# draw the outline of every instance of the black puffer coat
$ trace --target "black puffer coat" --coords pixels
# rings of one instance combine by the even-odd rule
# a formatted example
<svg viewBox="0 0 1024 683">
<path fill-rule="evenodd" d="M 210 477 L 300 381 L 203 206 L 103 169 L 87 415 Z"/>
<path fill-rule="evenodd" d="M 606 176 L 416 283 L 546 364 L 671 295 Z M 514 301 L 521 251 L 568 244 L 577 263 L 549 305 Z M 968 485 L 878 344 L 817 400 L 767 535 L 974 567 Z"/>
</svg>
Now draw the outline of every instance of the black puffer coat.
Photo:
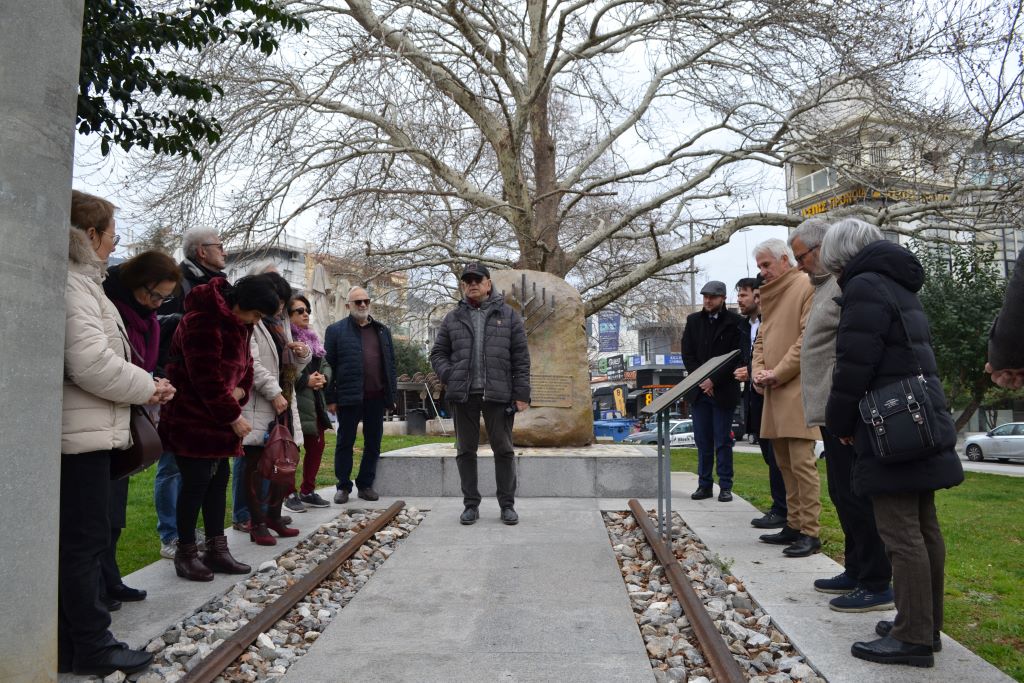
<svg viewBox="0 0 1024 683">
<path fill-rule="evenodd" d="M 913 373 L 920 363 L 935 411 L 949 411 L 938 375 L 927 317 L 916 294 L 924 283 L 923 269 L 915 257 L 903 247 L 884 240 L 869 244 L 850 260 L 838 281 L 843 294 L 838 300 L 842 310 L 836 340 L 836 363 L 826 413 L 826 428 L 837 436 L 854 436 L 856 455 L 853 474 L 854 490 L 861 495 L 921 492 L 956 486 L 963 481 L 963 470 L 955 449 L 956 436 L 951 419 L 934 420 L 940 427 L 935 440 L 944 447 L 939 454 L 926 459 L 891 465 L 881 463 L 873 454 L 868 427 L 860 418 L 858 403 L 869 389 L 880 387 Z M 896 304 L 900 307 L 912 340 L 913 351 L 909 348 L 899 314 L 885 294 L 886 286 Z"/>
<path fill-rule="evenodd" d="M 330 382 L 323 392 L 327 403 L 348 406 L 362 404 L 364 396 L 364 367 L 362 337 L 358 324 L 351 315 L 328 326 L 324 338 L 325 360 L 332 370 Z M 397 398 L 397 385 L 396 366 L 392 336 L 388 327 L 370 317 L 369 323 L 377 333 L 384 365 L 384 375 L 387 393 L 385 399 L 385 405 L 393 406 Z"/>
<path fill-rule="evenodd" d="M 484 357 L 484 399 L 492 402 L 530 401 L 530 359 L 525 330 L 521 316 L 505 303 L 502 295 L 493 293 L 485 322 Z M 474 333 L 469 304 L 464 300 L 458 304 L 457 308 L 446 315 L 439 329 L 430 356 L 431 365 L 446 387 L 446 396 L 449 401 L 460 403 L 468 401 L 472 369 Z"/>
</svg>

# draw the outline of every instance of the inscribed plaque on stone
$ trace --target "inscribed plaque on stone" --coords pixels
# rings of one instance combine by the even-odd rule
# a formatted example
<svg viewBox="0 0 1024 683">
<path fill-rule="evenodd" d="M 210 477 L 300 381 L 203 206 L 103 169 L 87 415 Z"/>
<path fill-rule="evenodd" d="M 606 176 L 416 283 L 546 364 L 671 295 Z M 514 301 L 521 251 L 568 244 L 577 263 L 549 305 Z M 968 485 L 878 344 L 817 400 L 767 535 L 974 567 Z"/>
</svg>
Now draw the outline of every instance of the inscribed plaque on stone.
<svg viewBox="0 0 1024 683">
<path fill-rule="evenodd" d="M 572 406 L 573 393 L 572 388 L 572 377 L 565 375 L 531 375 L 531 406 L 568 407 Z"/>
</svg>

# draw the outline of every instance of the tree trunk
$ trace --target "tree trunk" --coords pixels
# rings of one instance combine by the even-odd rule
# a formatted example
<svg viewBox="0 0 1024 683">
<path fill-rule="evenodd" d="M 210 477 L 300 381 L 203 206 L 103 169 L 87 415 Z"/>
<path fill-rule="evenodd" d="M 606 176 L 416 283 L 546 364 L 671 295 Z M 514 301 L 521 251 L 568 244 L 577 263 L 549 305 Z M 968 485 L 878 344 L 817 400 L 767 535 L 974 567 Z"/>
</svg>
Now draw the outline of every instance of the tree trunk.
<svg viewBox="0 0 1024 683">
<path fill-rule="evenodd" d="M 955 423 L 955 428 L 958 433 L 965 427 L 980 405 L 980 400 L 972 398 L 967 405 L 956 418 Z"/>
</svg>

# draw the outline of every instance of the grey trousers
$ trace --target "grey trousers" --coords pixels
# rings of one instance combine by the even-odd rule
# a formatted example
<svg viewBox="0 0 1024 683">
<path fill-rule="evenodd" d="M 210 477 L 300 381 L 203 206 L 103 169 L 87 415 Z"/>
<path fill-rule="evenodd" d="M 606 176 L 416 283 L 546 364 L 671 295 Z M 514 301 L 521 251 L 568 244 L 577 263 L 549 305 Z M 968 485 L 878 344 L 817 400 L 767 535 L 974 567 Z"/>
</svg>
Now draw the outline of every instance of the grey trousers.
<svg viewBox="0 0 1024 683">
<path fill-rule="evenodd" d="M 922 645 L 931 645 L 934 631 L 941 630 L 943 623 L 943 605 L 945 546 L 937 518 L 933 491 L 917 493 L 876 495 L 871 497 L 877 528 L 892 566 L 894 596 L 897 612 L 891 636 L 903 642 Z"/>
<path fill-rule="evenodd" d="M 477 466 L 477 452 L 480 434 L 479 420 L 482 413 L 494 457 L 497 497 L 501 509 L 513 506 L 517 482 L 512 436 L 514 416 L 505 414 L 506 404 L 486 401 L 478 394 L 474 394 L 464 403 L 452 403 L 456 436 L 457 463 L 465 507 L 478 507 L 481 501 L 478 485 Z"/>
</svg>

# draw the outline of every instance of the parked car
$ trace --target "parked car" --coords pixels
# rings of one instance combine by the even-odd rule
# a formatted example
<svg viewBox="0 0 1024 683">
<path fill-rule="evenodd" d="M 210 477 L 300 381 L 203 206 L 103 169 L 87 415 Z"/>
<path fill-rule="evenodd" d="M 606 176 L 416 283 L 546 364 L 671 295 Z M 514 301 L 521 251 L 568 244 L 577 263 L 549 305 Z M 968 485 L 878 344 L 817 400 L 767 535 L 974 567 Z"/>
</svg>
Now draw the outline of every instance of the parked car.
<svg viewBox="0 0 1024 683">
<path fill-rule="evenodd" d="M 1024 460 L 1024 423 L 1009 423 L 1000 425 L 984 434 L 979 434 L 968 437 L 965 441 L 965 449 L 967 458 L 972 461 L 981 461 L 987 459 L 995 459 L 1001 462 L 1006 462 L 1012 460 Z"/>
<path fill-rule="evenodd" d="M 692 419 L 671 420 L 669 424 L 670 445 L 678 447 L 684 446 L 695 447 Z M 626 437 L 623 442 L 630 444 L 649 444 L 653 445 L 657 443 L 657 430 L 655 422 L 649 423 L 652 428 L 647 431 L 635 433 Z"/>
</svg>

